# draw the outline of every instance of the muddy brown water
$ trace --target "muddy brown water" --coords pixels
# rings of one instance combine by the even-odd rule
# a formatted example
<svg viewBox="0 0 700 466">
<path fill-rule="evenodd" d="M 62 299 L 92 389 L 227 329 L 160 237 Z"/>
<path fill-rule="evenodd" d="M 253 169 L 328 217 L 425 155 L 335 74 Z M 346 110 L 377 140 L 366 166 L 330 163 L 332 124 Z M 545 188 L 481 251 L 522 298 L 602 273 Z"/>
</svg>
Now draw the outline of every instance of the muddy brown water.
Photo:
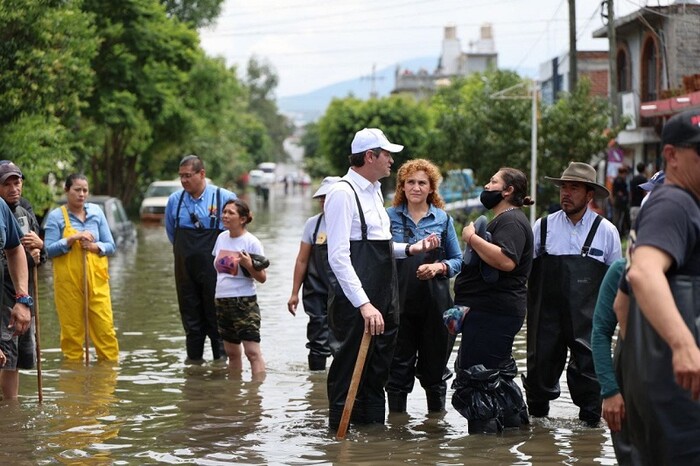
<svg viewBox="0 0 700 466">
<path fill-rule="evenodd" d="M 583 427 L 563 382 L 563 396 L 552 404 L 550 418 L 535 420 L 529 428 L 493 435 L 469 436 L 465 419 L 450 406 L 444 416 L 426 415 L 424 395 L 419 386 L 409 398 L 407 415 L 389 415 L 385 426 L 351 428 L 345 441 L 336 441 L 328 430 L 325 373 L 307 371 L 305 341 L 306 314 L 300 312 L 293 318 L 285 308 L 291 288 L 293 267 L 304 221 L 318 209 L 309 191 L 284 193 L 280 186 L 266 207 L 253 196 L 249 197 L 255 218 L 249 230 L 260 238 L 271 261 L 267 283 L 257 288 L 262 315 L 262 349 L 269 369 L 263 382 L 251 381 L 248 365 L 241 379 L 230 377 L 224 367 L 208 363 L 200 367 L 185 367 L 184 335 L 178 314 L 172 270 L 172 252 L 162 227 L 139 226 L 137 245 L 111 259 L 110 266 L 114 314 L 121 350 L 119 365 L 95 363 L 94 352 L 90 367 L 63 362 L 58 345 L 58 328 L 53 302 L 50 266 L 40 272 L 40 308 L 43 357 L 43 404 L 38 404 L 36 371 L 22 372 L 19 403 L 0 403 L 0 464 L 102 464 L 299 465 L 350 464 L 437 464 L 441 465 L 480 464 L 528 465 L 551 464 L 616 464 L 608 429 Z M 522 371 L 525 364 L 525 329 L 517 336 L 515 356 Z"/>
</svg>

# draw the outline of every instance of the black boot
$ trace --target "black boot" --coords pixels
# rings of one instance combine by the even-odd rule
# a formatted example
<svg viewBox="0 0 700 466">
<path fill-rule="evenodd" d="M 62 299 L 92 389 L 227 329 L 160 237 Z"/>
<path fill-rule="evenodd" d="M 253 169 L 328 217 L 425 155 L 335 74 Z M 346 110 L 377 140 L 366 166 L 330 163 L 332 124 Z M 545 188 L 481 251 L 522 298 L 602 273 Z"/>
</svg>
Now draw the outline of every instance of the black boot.
<svg viewBox="0 0 700 466">
<path fill-rule="evenodd" d="M 322 371 L 326 369 L 326 357 L 320 355 L 310 354 L 308 357 L 309 370 L 314 371 Z"/>
<path fill-rule="evenodd" d="M 407 397 L 407 393 L 397 392 L 387 392 L 387 396 L 389 409 L 390 413 L 406 413 Z"/>
<path fill-rule="evenodd" d="M 441 384 L 433 387 L 426 388 L 426 396 L 428 412 L 432 413 L 436 413 L 445 412 L 446 396 L 446 385 Z"/>
</svg>

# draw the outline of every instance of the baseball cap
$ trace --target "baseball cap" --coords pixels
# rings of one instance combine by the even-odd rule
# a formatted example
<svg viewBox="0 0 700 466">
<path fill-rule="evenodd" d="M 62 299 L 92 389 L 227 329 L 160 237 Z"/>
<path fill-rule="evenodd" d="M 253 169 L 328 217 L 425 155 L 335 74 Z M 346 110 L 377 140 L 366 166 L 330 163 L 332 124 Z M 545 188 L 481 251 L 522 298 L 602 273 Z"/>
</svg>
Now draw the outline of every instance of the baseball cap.
<svg viewBox="0 0 700 466">
<path fill-rule="evenodd" d="M 9 178 L 12 176 L 17 176 L 23 180 L 23 175 L 21 171 L 18 166 L 11 162 L 9 162 L 4 164 L 0 164 L 0 184 L 5 182 Z"/>
<path fill-rule="evenodd" d="M 694 144 L 700 142 L 700 110 L 688 110 L 673 116 L 667 121 L 662 130 L 662 143 L 671 145 Z"/>
<path fill-rule="evenodd" d="M 395 144 L 391 143 L 380 129 L 374 128 L 364 128 L 356 133 L 351 144 L 351 153 L 354 154 L 361 153 L 374 148 L 380 148 L 391 153 L 396 153 L 402 151 L 404 147 L 403 145 Z"/>
<path fill-rule="evenodd" d="M 647 182 L 641 183 L 638 187 L 646 191 L 651 191 L 657 186 L 664 183 L 665 179 L 665 173 L 662 169 L 653 175 Z"/>
<path fill-rule="evenodd" d="M 323 179 L 320 186 L 317 191 L 313 194 L 313 198 L 321 197 L 327 195 L 332 185 L 337 182 L 342 178 L 338 176 L 328 176 Z"/>
</svg>

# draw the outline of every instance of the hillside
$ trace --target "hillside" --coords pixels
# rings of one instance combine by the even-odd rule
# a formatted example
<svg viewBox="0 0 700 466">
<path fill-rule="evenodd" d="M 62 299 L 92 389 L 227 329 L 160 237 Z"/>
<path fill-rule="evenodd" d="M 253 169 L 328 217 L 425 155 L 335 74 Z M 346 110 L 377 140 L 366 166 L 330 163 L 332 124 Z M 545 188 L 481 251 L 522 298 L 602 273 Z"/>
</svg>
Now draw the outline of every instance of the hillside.
<svg viewBox="0 0 700 466">
<path fill-rule="evenodd" d="M 333 98 L 340 98 L 352 95 L 361 99 L 369 98 L 372 88 L 372 83 L 368 76 L 357 76 L 357 77 L 323 87 L 314 91 L 302 94 L 278 98 L 277 103 L 280 111 L 291 116 L 302 124 L 306 122 L 313 121 L 322 116 L 326 108 Z M 396 64 L 376 71 L 376 77 L 375 84 L 377 95 L 381 97 L 389 95 L 394 86 Z M 437 58 L 431 57 L 423 57 L 407 60 L 397 64 L 403 68 L 416 71 L 422 68 L 432 72 L 437 64 Z"/>
</svg>

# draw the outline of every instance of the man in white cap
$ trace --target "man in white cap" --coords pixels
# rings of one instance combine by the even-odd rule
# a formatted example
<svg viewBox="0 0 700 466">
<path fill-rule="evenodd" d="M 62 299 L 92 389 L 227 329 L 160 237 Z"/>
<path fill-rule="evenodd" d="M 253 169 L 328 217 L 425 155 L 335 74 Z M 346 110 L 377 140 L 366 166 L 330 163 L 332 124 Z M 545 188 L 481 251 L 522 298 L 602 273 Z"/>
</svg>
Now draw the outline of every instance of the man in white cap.
<svg viewBox="0 0 700 466">
<path fill-rule="evenodd" d="M 599 425 L 601 413 L 600 387 L 596 377 L 590 344 L 593 314 L 600 285 L 610 264 L 622 257 L 619 233 L 611 222 L 586 207 L 593 198 L 602 199 L 609 197 L 608 189 L 596 182 L 596 171 L 591 165 L 572 161 L 559 178 L 544 177 L 559 187 L 561 210 L 537 220 L 533 228 L 535 258 L 528 285 L 527 342 L 527 374 L 524 380 L 529 412 L 536 417 L 548 416 L 549 402 L 560 396 L 559 380 L 567 361 L 567 347 L 570 355 L 567 371 L 567 384 L 573 401 L 579 408 L 579 418 L 591 427 Z"/>
<path fill-rule="evenodd" d="M 627 277 L 636 301 L 630 306 L 623 356 L 623 387 L 628 426 L 632 444 L 645 464 L 700 464 L 700 343 L 700 110 L 689 110 L 669 118 L 662 130 L 662 154 L 665 164 L 665 182 L 650 194 L 638 217 L 635 247 Z"/>
<path fill-rule="evenodd" d="M 412 245 L 404 243 L 393 243 L 389 218 L 385 208 L 379 180 L 390 175 L 393 162 L 392 154 L 402 151 L 404 146 L 391 143 L 380 129 L 367 127 L 356 133 L 351 144 L 350 167 L 346 175 L 331 187 L 325 202 L 329 263 L 333 272 L 328 311 L 329 325 L 337 342 L 328 376 L 329 422 L 330 429 L 338 429 L 359 348 L 364 332 L 373 336 L 350 422 L 358 424 L 385 423 L 385 388 L 396 342 L 399 315 L 397 278 L 394 258 L 404 258 L 410 254 L 436 248 L 440 240 L 434 235 Z"/>
<path fill-rule="evenodd" d="M 309 316 L 309 322 L 307 326 L 307 342 L 306 346 L 309 350 L 308 363 L 310 370 L 326 370 L 326 359 L 331 355 L 327 317 L 327 308 L 328 292 L 330 288 L 326 225 L 323 210 L 326 196 L 332 185 L 342 178 L 336 176 L 329 176 L 324 178 L 318 190 L 314 193 L 313 198 L 319 200 L 321 213 L 307 219 L 304 227 L 293 274 L 293 283 L 292 292 L 287 304 L 290 313 L 295 316 L 299 298 L 299 291 L 303 284 L 302 300 L 305 313 Z"/>
</svg>

